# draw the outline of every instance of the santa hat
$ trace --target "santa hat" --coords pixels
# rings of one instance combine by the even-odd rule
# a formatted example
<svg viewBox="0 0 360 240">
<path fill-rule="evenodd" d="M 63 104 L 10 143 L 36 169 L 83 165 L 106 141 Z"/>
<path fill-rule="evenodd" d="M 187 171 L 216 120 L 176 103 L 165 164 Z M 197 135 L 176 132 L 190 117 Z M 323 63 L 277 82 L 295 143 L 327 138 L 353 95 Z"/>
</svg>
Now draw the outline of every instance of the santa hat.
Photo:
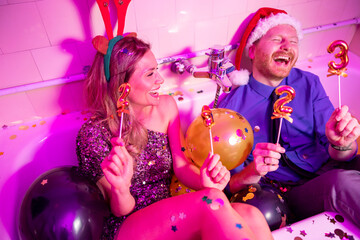
<svg viewBox="0 0 360 240">
<path fill-rule="evenodd" d="M 235 60 L 235 66 L 237 70 L 240 70 L 241 57 L 242 57 L 244 49 L 246 50 L 246 53 L 248 53 L 248 49 L 258 40 L 268 32 L 272 28 L 278 25 L 287 24 L 293 26 L 298 34 L 298 38 L 301 39 L 302 37 L 302 32 L 300 23 L 295 19 L 287 14 L 287 12 L 283 10 L 271 8 L 260 8 L 254 15 L 247 26 L 244 32 L 237 50 Z M 243 78 L 240 82 L 244 82 Z M 232 84 L 236 85 L 236 81 Z"/>
</svg>

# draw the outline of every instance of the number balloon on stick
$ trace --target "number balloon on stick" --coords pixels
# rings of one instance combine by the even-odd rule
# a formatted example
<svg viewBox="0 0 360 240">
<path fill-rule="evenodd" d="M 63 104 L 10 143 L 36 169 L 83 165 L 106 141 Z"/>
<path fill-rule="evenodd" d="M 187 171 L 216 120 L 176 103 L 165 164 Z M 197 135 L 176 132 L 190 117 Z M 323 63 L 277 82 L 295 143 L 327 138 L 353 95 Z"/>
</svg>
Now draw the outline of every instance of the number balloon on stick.
<svg viewBox="0 0 360 240">
<path fill-rule="evenodd" d="M 204 125 L 208 128 L 209 128 L 210 139 L 211 153 L 213 156 L 214 152 L 213 148 L 212 133 L 211 128 L 215 123 L 214 124 L 214 119 L 212 113 L 210 109 L 207 105 L 204 105 L 202 108 L 201 116 L 203 120 Z"/>
<path fill-rule="evenodd" d="M 126 83 L 122 83 L 124 84 L 121 84 L 118 90 L 120 94 L 120 95 L 117 102 L 117 111 L 118 115 L 120 118 L 120 125 L 119 134 L 119 138 L 121 138 L 122 132 L 123 114 L 126 110 L 126 106 L 127 108 L 129 104 L 127 100 L 126 102 L 126 99 L 130 92 L 131 88 L 130 84 Z"/>
<path fill-rule="evenodd" d="M 287 106 L 283 106 L 293 100 L 296 94 L 294 89 L 292 87 L 285 85 L 276 88 L 275 91 L 276 95 L 280 96 L 281 95 L 285 93 L 287 95 L 283 97 L 278 99 L 274 104 L 273 109 L 274 109 L 272 118 L 270 119 L 280 118 L 279 129 L 276 143 L 278 144 L 279 142 L 280 135 L 282 123 L 282 119 L 284 118 L 290 122 L 292 124 L 293 120 L 290 116 L 293 111 L 292 107 Z"/>
<path fill-rule="evenodd" d="M 349 61 L 348 54 L 348 46 L 346 42 L 342 40 L 337 40 L 333 42 L 328 46 L 327 50 L 329 53 L 333 53 L 337 47 L 341 50 L 339 52 L 335 54 L 335 58 L 339 58 L 340 59 L 340 63 L 335 63 L 335 61 L 330 61 L 328 64 L 329 68 L 328 70 L 329 74 L 326 76 L 338 75 L 338 84 L 339 108 L 341 108 L 341 99 L 340 76 L 347 77 L 347 74 L 344 72 L 347 70 L 346 67 L 347 66 Z"/>
</svg>

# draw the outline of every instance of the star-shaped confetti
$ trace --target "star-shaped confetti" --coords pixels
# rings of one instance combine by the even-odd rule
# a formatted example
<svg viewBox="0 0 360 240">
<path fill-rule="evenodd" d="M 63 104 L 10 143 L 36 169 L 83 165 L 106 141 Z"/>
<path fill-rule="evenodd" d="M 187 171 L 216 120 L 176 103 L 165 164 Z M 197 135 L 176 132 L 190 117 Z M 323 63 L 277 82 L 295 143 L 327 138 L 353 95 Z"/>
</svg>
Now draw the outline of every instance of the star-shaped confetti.
<svg viewBox="0 0 360 240">
<path fill-rule="evenodd" d="M 179 218 L 182 220 L 186 218 L 186 214 L 184 212 L 180 212 L 182 213 L 179 213 Z"/>
<path fill-rule="evenodd" d="M 172 227 L 171 225 L 171 230 L 175 232 L 178 230 L 176 226 L 174 224 Z"/>
<path fill-rule="evenodd" d="M 176 216 L 172 215 L 170 219 L 171 219 L 171 222 L 174 222 L 176 220 Z"/>
<path fill-rule="evenodd" d="M 294 230 L 290 227 L 286 227 L 286 231 L 290 233 L 294 232 L 292 231 Z"/>
<path fill-rule="evenodd" d="M 331 223 L 335 224 L 336 222 L 337 221 L 333 218 L 331 218 L 330 221 Z"/>
<path fill-rule="evenodd" d="M 213 137 L 214 142 L 219 142 L 219 138 L 220 137 L 217 136 Z"/>
<path fill-rule="evenodd" d="M 335 234 L 334 234 L 331 232 L 327 233 L 325 233 L 325 237 L 334 238 L 335 238 Z"/>
<path fill-rule="evenodd" d="M 181 147 L 181 151 L 184 152 L 185 152 L 186 148 L 185 150 L 185 147 Z"/>
<path fill-rule="evenodd" d="M 301 230 L 300 232 L 300 236 L 301 235 L 305 237 L 307 234 L 305 231 L 306 230 Z"/>
<path fill-rule="evenodd" d="M 41 185 L 43 185 L 43 186 L 49 182 L 47 181 L 49 180 L 46 179 L 42 180 Z"/>
</svg>

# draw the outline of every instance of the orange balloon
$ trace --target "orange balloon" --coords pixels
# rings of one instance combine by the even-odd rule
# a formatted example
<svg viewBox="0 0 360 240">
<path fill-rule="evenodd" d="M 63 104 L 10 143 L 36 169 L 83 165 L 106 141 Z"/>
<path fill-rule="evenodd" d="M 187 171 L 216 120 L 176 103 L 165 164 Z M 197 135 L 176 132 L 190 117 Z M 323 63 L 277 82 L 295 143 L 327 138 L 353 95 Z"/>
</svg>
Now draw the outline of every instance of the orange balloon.
<svg viewBox="0 0 360 240">
<path fill-rule="evenodd" d="M 181 195 L 187 193 L 194 192 L 196 191 L 192 189 L 187 187 L 182 183 L 181 183 L 175 175 L 173 175 L 170 186 L 170 190 L 171 196 L 176 196 Z"/>
<path fill-rule="evenodd" d="M 214 153 L 219 154 L 222 164 L 229 170 L 236 168 L 244 162 L 252 150 L 254 140 L 253 131 L 248 121 L 240 114 L 232 110 L 221 108 L 211 109 L 215 124 L 211 128 L 212 132 Z M 201 167 L 211 150 L 210 141 L 206 140 L 210 138 L 208 127 L 204 125 L 202 117 L 198 116 L 190 125 L 186 133 L 186 138 L 185 138 L 187 154 L 196 165 Z"/>
</svg>

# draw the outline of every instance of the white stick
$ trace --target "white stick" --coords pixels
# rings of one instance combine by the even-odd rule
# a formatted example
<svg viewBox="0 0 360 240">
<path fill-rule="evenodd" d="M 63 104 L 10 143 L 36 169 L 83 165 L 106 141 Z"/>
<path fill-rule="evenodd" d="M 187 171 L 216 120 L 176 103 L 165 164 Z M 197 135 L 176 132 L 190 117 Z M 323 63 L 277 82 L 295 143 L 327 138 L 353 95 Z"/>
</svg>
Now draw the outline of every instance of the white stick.
<svg viewBox="0 0 360 240">
<path fill-rule="evenodd" d="M 282 124 L 282 122 L 283 118 L 280 118 L 279 128 L 278 133 L 276 145 L 277 144 L 278 146 L 280 135 Z"/>
<path fill-rule="evenodd" d="M 342 105 L 341 104 L 341 91 L 340 87 L 341 89 L 340 79 L 340 75 L 338 75 L 338 89 L 339 93 L 338 91 L 339 101 L 339 107 L 340 109 Z"/>
<path fill-rule="evenodd" d="M 210 140 L 211 151 L 211 155 L 214 155 L 213 144 L 212 137 L 212 133 L 211 128 L 209 128 Z"/>
<path fill-rule="evenodd" d="M 122 135 L 122 130 L 123 116 L 123 112 L 121 112 L 120 122 L 119 137 L 120 139 Z"/>
</svg>

